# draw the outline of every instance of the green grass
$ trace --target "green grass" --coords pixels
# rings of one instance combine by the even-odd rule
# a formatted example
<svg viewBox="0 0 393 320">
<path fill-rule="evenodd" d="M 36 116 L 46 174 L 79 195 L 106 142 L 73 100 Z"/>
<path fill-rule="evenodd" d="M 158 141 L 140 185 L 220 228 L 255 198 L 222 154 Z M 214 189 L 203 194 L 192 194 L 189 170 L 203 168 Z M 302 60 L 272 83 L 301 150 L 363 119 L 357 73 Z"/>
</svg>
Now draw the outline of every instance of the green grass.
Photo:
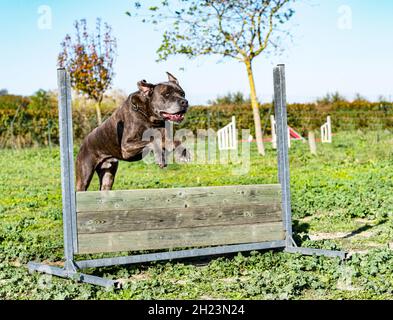
<svg viewBox="0 0 393 320">
<path fill-rule="evenodd" d="M 39 274 L 29 275 L 25 264 L 30 260 L 45 261 L 59 265 L 63 258 L 59 151 L 46 149 L 0 150 L 0 299 L 215 299 L 393 299 L 393 253 L 389 248 L 393 243 L 393 136 L 387 132 L 370 132 L 365 135 L 347 132 L 335 135 L 333 145 L 318 145 L 318 156 L 313 156 L 308 152 L 306 143 L 294 142 L 290 152 L 292 203 L 296 241 L 303 246 L 344 249 L 351 253 L 350 259 L 342 265 L 337 259 L 298 256 L 281 252 L 262 252 L 209 259 L 194 259 L 190 261 L 154 263 L 134 266 L 94 269 L 86 272 L 124 280 L 124 290 L 110 291 L 97 287 Z M 267 145 L 267 157 L 258 157 L 253 145 L 251 165 L 246 175 L 235 174 L 236 165 L 188 165 L 172 164 L 165 170 L 143 163 L 121 163 L 114 188 L 121 189 L 276 183 L 277 175 L 275 152 Z M 95 177 L 90 190 L 97 189 L 98 183 Z"/>
</svg>

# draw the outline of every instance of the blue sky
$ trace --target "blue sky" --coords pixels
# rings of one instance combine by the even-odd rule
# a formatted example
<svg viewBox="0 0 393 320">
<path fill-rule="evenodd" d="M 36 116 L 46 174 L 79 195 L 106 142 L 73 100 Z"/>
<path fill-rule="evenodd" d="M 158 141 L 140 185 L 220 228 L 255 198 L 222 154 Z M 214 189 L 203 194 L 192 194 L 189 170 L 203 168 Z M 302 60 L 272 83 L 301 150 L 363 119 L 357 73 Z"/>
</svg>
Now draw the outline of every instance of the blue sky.
<svg viewBox="0 0 393 320">
<path fill-rule="evenodd" d="M 228 92 L 241 91 L 248 95 L 248 85 L 244 65 L 230 60 L 219 63 L 219 57 L 205 57 L 190 61 L 182 57 L 174 57 L 166 62 L 157 63 L 155 52 L 160 43 L 161 34 L 150 25 L 143 24 L 125 15 L 126 11 L 132 8 L 134 1 L 126 0 L 82 0 L 0 0 L 0 88 L 7 88 L 11 93 L 22 94 L 31 94 L 40 88 L 49 89 L 56 89 L 56 61 L 61 41 L 67 33 L 73 33 L 73 20 L 85 17 L 93 26 L 96 17 L 100 17 L 112 25 L 118 41 L 118 56 L 115 68 L 114 87 L 121 89 L 128 93 L 135 90 L 137 81 L 144 79 L 153 82 L 165 81 L 165 71 L 169 71 L 178 77 L 187 94 L 191 104 L 198 104 Z M 255 60 L 254 69 L 258 95 L 261 101 L 270 101 L 272 94 L 272 67 L 278 63 L 285 63 L 287 67 L 287 79 L 288 101 L 293 102 L 303 102 L 310 101 L 329 92 L 338 91 L 350 98 L 359 93 L 375 101 L 379 95 L 393 96 L 393 0 L 302 0 L 296 6 L 296 13 L 291 25 L 293 43 L 287 43 L 285 53 L 281 56 L 260 56 Z M 50 6 L 52 14 L 52 25 L 50 29 L 41 30 L 38 26 L 40 15 L 38 11 L 42 5 Z M 350 8 L 352 13 L 352 25 L 349 29 L 340 27 L 346 8 Z"/>
</svg>

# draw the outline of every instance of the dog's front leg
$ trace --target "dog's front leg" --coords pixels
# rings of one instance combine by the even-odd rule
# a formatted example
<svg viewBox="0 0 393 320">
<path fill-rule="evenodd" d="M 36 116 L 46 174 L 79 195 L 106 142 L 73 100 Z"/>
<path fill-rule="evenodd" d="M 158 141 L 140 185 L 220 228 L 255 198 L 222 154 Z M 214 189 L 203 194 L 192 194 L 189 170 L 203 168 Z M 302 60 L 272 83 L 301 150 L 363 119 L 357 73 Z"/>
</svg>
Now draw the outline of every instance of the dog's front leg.
<svg viewBox="0 0 393 320">
<path fill-rule="evenodd" d="M 130 141 L 123 144 L 121 148 L 122 154 L 123 159 L 128 160 L 134 159 L 137 157 L 142 159 L 144 157 L 152 151 L 154 152 L 155 159 L 160 168 L 166 167 L 165 158 L 165 151 L 162 147 L 162 144 L 154 141 Z"/>
<path fill-rule="evenodd" d="M 129 160 L 143 153 L 144 149 L 148 147 L 150 143 L 150 141 L 128 141 L 124 143 L 123 143 L 121 147 L 121 153 L 124 160 Z"/>
<path fill-rule="evenodd" d="M 154 153 L 155 158 L 156 162 L 161 169 L 167 167 L 167 157 L 165 145 L 165 139 L 163 135 L 162 138 L 158 141 L 154 141 L 149 145 L 150 151 L 153 151 Z"/>
</svg>

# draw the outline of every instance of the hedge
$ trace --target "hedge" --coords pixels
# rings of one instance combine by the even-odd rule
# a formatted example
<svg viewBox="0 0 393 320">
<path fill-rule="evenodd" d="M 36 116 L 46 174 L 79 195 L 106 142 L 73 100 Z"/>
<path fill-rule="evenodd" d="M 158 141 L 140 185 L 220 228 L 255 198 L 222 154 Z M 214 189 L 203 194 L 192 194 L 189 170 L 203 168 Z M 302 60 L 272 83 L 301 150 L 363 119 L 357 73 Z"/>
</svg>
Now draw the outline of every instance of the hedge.
<svg viewBox="0 0 393 320">
<path fill-rule="evenodd" d="M 326 120 L 327 114 L 332 117 L 333 131 L 364 129 L 393 129 L 393 103 L 373 103 L 361 100 L 352 102 L 342 101 L 325 104 L 318 103 L 300 104 L 288 104 L 288 124 L 305 136 L 308 130 L 317 130 Z M 30 108 L 29 98 L 15 96 L 0 96 L 0 147 L 23 147 L 54 144 L 58 144 L 58 118 L 56 101 L 46 108 Z M 236 116 L 237 128 L 242 129 L 249 128 L 254 134 L 254 124 L 251 108 L 248 104 L 237 105 L 194 106 L 190 108 L 185 121 L 177 128 L 187 128 L 193 130 L 210 128 L 217 130 L 230 122 L 232 116 Z M 78 99 L 74 103 L 73 113 L 74 133 L 76 144 L 80 142 L 96 125 L 96 119 L 95 110 L 91 103 L 82 103 Z M 270 114 L 274 114 L 274 107 L 270 104 L 261 104 L 260 111 L 263 131 L 265 135 L 270 135 Z M 112 99 L 106 99 L 103 104 L 102 111 L 104 118 L 108 118 L 118 104 Z"/>
</svg>

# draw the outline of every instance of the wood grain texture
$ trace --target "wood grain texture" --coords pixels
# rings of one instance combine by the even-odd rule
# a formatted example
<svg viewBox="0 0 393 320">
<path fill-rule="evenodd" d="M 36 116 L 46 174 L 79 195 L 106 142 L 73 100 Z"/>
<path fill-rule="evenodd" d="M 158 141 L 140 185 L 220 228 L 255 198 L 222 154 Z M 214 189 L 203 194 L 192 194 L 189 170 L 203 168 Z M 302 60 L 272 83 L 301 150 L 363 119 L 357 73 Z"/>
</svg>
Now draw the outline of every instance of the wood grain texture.
<svg viewBox="0 0 393 320">
<path fill-rule="evenodd" d="M 195 227 L 225 225 L 236 225 L 269 222 L 276 222 L 282 220 L 281 209 L 281 205 L 278 201 L 265 204 L 254 204 L 223 206 L 219 207 L 215 206 L 188 208 L 163 208 L 159 210 L 155 209 L 138 209 L 121 211 L 99 212 L 84 212 L 78 213 L 78 232 L 83 234 L 90 233 L 133 231 L 162 229 Z"/>
<path fill-rule="evenodd" d="M 87 234 L 78 234 L 78 253 L 83 254 L 140 250 L 157 249 L 170 249 L 184 247 L 206 246 L 215 245 L 234 244 L 258 242 L 277 240 L 284 240 L 285 236 L 283 228 L 282 222 L 271 222 L 273 223 L 254 224 L 223 226 L 215 226 L 192 228 L 182 228 L 158 230 L 152 230 Z"/>
<path fill-rule="evenodd" d="M 120 211 L 125 210 L 151 208 L 179 208 L 217 206 L 223 206 L 233 204 L 265 203 L 274 200 L 280 199 L 280 185 L 249 185 L 245 186 L 230 186 L 208 187 L 183 188 L 169 189 L 149 189 L 118 191 L 77 192 L 77 212 Z"/>
<path fill-rule="evenodd" d="M 205 246 L 259 242 L 285 239 L 284 235 L 281 208 L 281 185 L 247 185 L 243 186 L 198 187 L 194 188 L 160 189 L 93 192 L 77 192 L 78 254 L 91 253 L 177 248 L 182 247 Z"/>
</svg>

